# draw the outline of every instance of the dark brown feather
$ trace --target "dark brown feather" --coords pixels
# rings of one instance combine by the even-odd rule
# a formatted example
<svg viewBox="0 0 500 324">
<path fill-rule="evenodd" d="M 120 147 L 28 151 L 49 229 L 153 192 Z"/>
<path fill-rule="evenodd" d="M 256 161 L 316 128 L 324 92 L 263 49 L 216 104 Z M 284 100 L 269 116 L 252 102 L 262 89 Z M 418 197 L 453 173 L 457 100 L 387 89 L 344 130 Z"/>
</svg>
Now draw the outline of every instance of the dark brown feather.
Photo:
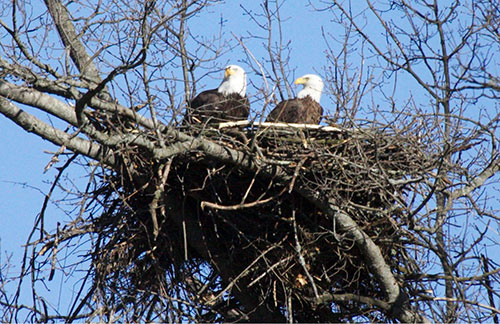
<svg viewBox="0 0 500 324">
<path fill-rule="evenodd" d="M 217 89 L 205 91 L 196 96 L 189 104 L 186 111 L 185 120 L 189 123 L 210 123 L 214 122 L 216 123 L 229 121 L 244 120 L 248 117 L 250 109 L 249 101 L 247 97 L 243 97 L 236 93 L 225 96 L 217 91 Z"/>
<path fill-rule="evenodd" d="M 320 104 L 312 99 L 312 98 L 308 96 L 300 99 L 298 98 L 282 101 L 271 111 L 266 120 L 268 122 L 303 123 L 308 124 L 319 124 L 323 113 L 323 109 Z"/>
</svg>

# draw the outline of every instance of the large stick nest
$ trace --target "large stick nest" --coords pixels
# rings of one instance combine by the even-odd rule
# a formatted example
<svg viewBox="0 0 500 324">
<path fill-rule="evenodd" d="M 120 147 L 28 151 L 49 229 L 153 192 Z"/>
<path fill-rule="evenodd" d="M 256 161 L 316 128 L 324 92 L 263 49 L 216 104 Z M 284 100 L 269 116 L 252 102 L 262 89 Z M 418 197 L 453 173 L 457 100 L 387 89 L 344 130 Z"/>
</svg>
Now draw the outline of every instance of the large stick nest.
<svg viewBox="0 0 500 324">
<path fill-rule="evenodd" d="M 101 187 L 94 192 L 94 199 L 104 209 L 100 217 L 92 218 L 92 226 L 100 235 L 100 240 L 92 256 L 96 282 L 109 304 L 134 303 L 136 317 L 141 315 L 140 303 L 158 296 L 182 298 L 206 312 L 199 320 L 217 320 L 215 313 L 231 304 L 230 287 L 242 284 L 258 293 L 260 299 L 273 305 L 286 305 L 291 300 L 298 320 L 325 320 L 322 309 L 335 321 L 346 319 L 346 314 L 360 314 L 360 307 L 369 313 L 369 307 L 349 302 L 336 304 L 333 310 L 341 311 L 344 317 L 332 318 L 332 307 L 318 305 L 315 296 L 349 293 L 383 299 L 383 292 L 371 274 L 369 266 L 352 239 L 339 230 L 332 217 L 326 215 L 306 197 L 312 195 L 351 216 L 362 230 L 378 245 L 386 261 L 397 274 L 403 263 L 412 263 L 405 245 L 411 239 L 406 230 L 411 224 L 404 191 L 430 171 L 434 161 L 430 150 L 414 135 L 375 128 L 346 129 L 333 127 L 266 126 L 250 124 L 224 127 L 185 127 L 182 131 L 248 155 L 253 165 L 237 165 L 217 160 L 201 151 L 190 151 L 163 161 L 152 160 L 149 153 L 136 147 L 127 146 L 120 150 L 122 164 L 121 171 L 105 172 Z M 219 278 L 221 258 L 232 266 L 232 282 Z M 201 229 L 201 237 L 193 238 L 188 222 L 194 219 Z M 182 223 L 174 215 L 180 211 L 187 221 Z M 185 296 L 178 295 L 179 286 L 187 292 Z M 165 137 L 165 146 L 175 143 Z M 191 242 L 200 242 L 202 249 Z"/>
</svg>

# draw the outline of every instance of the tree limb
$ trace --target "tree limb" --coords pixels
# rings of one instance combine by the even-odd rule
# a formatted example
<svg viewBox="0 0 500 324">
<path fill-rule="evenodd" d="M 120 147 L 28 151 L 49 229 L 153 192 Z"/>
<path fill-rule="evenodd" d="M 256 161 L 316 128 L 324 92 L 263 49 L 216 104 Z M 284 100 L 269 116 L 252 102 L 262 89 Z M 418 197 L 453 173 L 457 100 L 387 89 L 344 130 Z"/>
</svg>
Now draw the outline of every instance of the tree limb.
<svg viewBox="0 0 500 324">
<path fill-rule="evenodd" d="M 32 115 L 29 114 L 20 109 L 8 100 L 0 96 L 0 112 L 28 132 L 33 133 L 59 146 L 64 145 L 73 152 L 82 154 L 95 160 L 103 162 L 108 165 L 115 165 L 116 161 L 113 155 L 106 154 L 102 145 L 97 144 L 77 137 L 75 137 L 45 123 Z"/>
<path fill-rule="evenodd" d="M 66 7 L 58 0 L 44 0 L 47 7 L 52 17 L 58 32 L 63 43 L 69 50 L 71 58 L 84 78 L 98 84 L 101 82 L 99 72 L 93 62 L 91 57 L 87 52 L 78 35 L 72 22 Z"/>
</svg>

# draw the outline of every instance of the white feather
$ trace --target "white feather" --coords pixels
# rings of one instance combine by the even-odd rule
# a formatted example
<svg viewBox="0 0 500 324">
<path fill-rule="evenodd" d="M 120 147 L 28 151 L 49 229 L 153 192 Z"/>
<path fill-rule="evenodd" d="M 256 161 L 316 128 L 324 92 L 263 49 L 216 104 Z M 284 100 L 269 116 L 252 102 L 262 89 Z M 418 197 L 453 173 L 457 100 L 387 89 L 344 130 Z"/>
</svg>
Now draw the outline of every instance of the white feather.
<svg viewBox="0 0 500 324">
<path fill-rule="evenodd" d="M 307 74 L 295 80 L 295 84 L 303 84 L 304 88 L 297 94 L 297 98 L 304 98 L 310 96 L 314 100 L 319 103 L 324 85 L 322 79 L 318 76 L 314 74 Z"/>
<path fill-rule="evenodd" d="M 225 75 L 224 79 L 218 88 L 218 92 L 224 95 L 228 95 L 230 94 L 237 93 L 244 97 L 246 96 L 246 88 L 247 86 L 246 73 L 243 68 L 237 65 L 230 65 L 225 68 Z"/>
</svg>

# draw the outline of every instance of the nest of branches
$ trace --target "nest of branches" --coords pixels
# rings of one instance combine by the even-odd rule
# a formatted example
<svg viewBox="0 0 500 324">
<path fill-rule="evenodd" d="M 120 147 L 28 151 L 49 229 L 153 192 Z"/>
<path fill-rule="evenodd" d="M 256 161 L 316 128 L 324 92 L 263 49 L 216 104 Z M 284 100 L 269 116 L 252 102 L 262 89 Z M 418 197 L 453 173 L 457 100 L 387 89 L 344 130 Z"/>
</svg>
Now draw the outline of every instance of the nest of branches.
<svg viewBox="0 0 500 324">
<path fill-rule="evenodd" d="M 174 300 L 183 300 L 185 306 L 184 318 L 207 321 L 245 319 L 238 300 L 232 293 L 237 289 L 248 291 L 261 303 L 292 310 L 298 321 L 341 321 L 364 312 L 371 313 L 370 305 L 343 301 L 335 296 L 355 295 L 383 299 L 384 294 L 369 268 L 369 263 L 354 241 L 320 205 L 327 204 L 337 212 L 348 214 L 379 248 L 385 260 L 396 273 L 408 256 L 406 249 L 407 229 L 411 224 L 411 216 L 406 208 L 405 190 L 433 167 L 433 157 L 416 136 L 376 128 L 350 129 L 298 125 L 229 123 L 218 127 L 186 127 L 180 131 L 191 134 L 194 140 L 201 139 L 245 156 L 241 163 L 232 163 L 209 156 L 204 150 L 193 149 L 161 161 L 153 160 L 147 151 L 138 147 L 128 146 L 120 150 L 121 169 L 103 173 L 103 180 L 94 193 L 95 201 L 104 209 L 99 217 L 92 218 L 91 222 L 100 239 L 92 255 L 95 286 L 110 308 L 118 309 L 133 304 L 134 315 L 138 318 L 151 311 L 151 305 L 162 299 L 167 305 Z M 175 146 L 177 138 L 165 136 L 163 146 Z"/>
</svg>

